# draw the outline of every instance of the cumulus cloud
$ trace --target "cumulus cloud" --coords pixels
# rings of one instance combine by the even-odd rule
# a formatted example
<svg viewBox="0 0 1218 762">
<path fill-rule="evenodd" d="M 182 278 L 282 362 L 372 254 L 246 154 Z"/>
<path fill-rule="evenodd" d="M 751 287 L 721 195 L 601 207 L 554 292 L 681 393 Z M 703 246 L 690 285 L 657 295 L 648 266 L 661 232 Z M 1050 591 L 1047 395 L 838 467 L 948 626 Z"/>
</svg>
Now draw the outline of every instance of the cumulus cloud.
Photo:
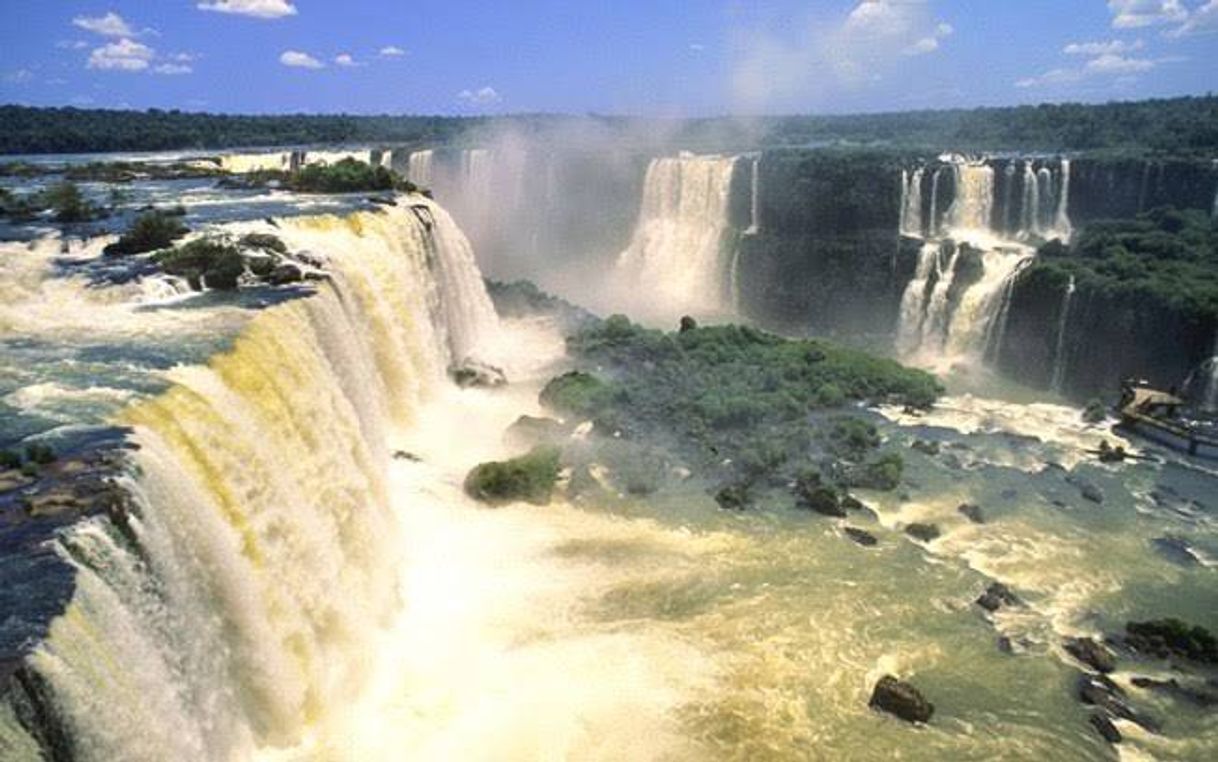
<svg viewBox="0 0 1218 762">
<path fill-rule="evenodd" d="M 1213 33 L 1218 32 L 1218 0 L 1209 0 L 1206 4 L 1198 8 L 1190 14 L 1188 18 L 1180 27 L 1168 32 L 1168 36 L 1175 37 L 1187 36 L 1192 34 Z"/>
<path fill-rule="evenodd" d="M 116 42 L 108 44 L 93 50 L 90 55 L 86 65 L 90 69 L 136 72 L 148 69 L 152 60 L 155 56 L 155 52 L 152 48 L 127 38 L 123 38 Z"/>
<path fill-rule="evenodd" d="M 77 27 L 103 36 L 122 37 L 131 38 L 137 34 L 128 23 L 116 13 L 112 11 L 100 17 L 77 16 L 72 20 L 72 24 Z"/>
<path fill-rule="evenodd" d="M 1150 59 L 1126 57 L 1116 54 L 1105 54 L 1087 62 L 1086 67 L 1087 72 L 1099 74 L 1129 74 L 1147 71 L 1155 67 L 1157 63 Z"/>
<path fill-rule="evenodd" d="M 1063 47 L 1063 52 L 1068 55 L 1089 56 L 1116 55 L 1142 50 L 1145 46 L 1142 39 L 1131 41 L 1118 40 L 1071 43 Z"/>
<path fill-rule="evenodd" d="M 1108 6 L 1113 16 L 1112 26 L 1119 29 L 1138 28 L 1171 23 L 1179 23 L 1188 19 L 1188 12 L 1179 0 L 1108 0 Z"/>
<path fill-rule="evenodd" d="M 824 13 L 811 13 L 802 23 L 791 24 L 786 18 L 781 25 L 759 22 L 751 27 L 744 21 L 734 34 L 732 84 L 738 107 L 743 110 L 804 108 L 839 91 L 862 88 L 880 79 L 904 57 L 933 53 L 954 31 L 951 25 L 934 18 L 926 0 L 864 0 L 857 2 L 845 17 L 827 18 Z"/>
<path fill-rule="evenodd" d="M 1118 53 L 1104 53 L 1090 59 L 1081 68 L 1058 68 L 1050 70 L 1039 76 L 1019 80 L 1015 83 L 1018 88 L 1031 88 L 1076 83 L 1087 79 L 1099 77 L 1116 77 L 1114 81 L 1129 82 L 1134 75 L 1150 71 L 1163 64 L 1181 61 L 1179 57 L 1143 58 L 1122 55 Z"/>
<path fill-rule="evenodd" d="M 471 106 L 486 106 L 495 104 L 501 101 L 502 99 L 495 89 L 489 86 L 485 86 L 476 90 L 466 89 L 457 94 L 457 98 Z"/>
<path fill-rule="evenodd" d="M 379 55 L 383 57 L 400 57 L 406 55 L 406 50 L 394 45 L 384 46 L 379 52 Z"/>
<path fill-rule="evenodd" d="M 291 0 L 216 0 L 212 2 L 202 2 L 197 5 L 200 10 L 267 19 L 273 19 L 296 15 L 298 11 Z"/>
<path fill-rule="evenodd" d="M 289 50 L 282 53 L 279 59 L 281 64 L 290 67 L 312 69 L 321 69 L 325 66 L 320 60 L 306 53 L 292 50 Z"/>
<path fill-rule="evenodd" d="M 336 56 L 334 59 L 335 64 L 341 67 L 357 67 L 361 65 L 349 54 L 343 53 Z"/>
</svg>

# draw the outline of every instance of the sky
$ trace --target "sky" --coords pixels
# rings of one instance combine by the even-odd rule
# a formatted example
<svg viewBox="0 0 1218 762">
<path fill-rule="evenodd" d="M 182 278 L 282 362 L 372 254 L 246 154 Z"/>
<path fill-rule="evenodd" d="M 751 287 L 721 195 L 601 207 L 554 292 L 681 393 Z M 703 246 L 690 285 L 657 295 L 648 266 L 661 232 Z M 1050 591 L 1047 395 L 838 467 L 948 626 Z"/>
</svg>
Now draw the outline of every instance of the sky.
<svg viewBox="0 0 1218 762">
<path fill-rule="evenodd" d="M 1071 101 L 1097 102 L 1218 92 L 1218 0 L 581 0 L 0 0 L 0 103 L 250 113 L 389 113 L 393 114 L 582 113 L 688 116 L 869 112 Z"/>
</svg>

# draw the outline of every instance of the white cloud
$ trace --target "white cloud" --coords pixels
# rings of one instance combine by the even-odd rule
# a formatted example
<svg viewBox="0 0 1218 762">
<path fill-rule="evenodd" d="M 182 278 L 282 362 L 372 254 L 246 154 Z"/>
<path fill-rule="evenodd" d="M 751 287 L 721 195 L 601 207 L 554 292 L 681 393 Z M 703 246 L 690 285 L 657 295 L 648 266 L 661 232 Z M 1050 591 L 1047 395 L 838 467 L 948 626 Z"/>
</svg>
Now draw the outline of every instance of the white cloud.
<svg viewBox="0 0 1218 762">
<path fill-rule="evenodd" d="M 1095 56 L 1114 54 L 1121 54 L 1141 50 L 1145 46 L 1143 40 L 1139 39 L 1131 42 L 1122 40 L 1117 40 L 1071 43 L 1064 47 L 1063 52 L 1068 55 Z"/>
<path fill-rule="evenodd" d="M 116 13 L 112 11 L 101 17 L 93 17 L 77 16 L 72 21 L 72 25 L 103 36 L 124 37 L 131 38 L 137 34 L 124 19 Z"/>
<path fill-rule="evenodd" d="M 177 63 L 164 63 L 157 65 L 154 69 L 155 73 L 163 75 L 183 75 L 192 73 L 194 68 L 189 65 Z"/>
<path fill-rule="evenodd" d="M 196 6 L 201 10 L 266 19 L 273 19 L 296 15 L 298 11 L 291 0 L 216 0 L 212 2 L 201 2 Z"/>
<path fill-rule="evenodd" d="M 362 64 L 354 60 L 354 58 L 349 54 L 343 53 L 338 55 L 334 58 L 334 62 L 339 66 L 348 68 L 361 66 Z"/>
<path fill-rule="evenodd" d="M 90 46 L 88 42 L 83 40 L 60 40 L 55 43 L 55 47 L 58 49 L 69 50 L 82 50 L 87 48 Z"/>
<path fill-rule="evenodd" d="M 1074 83 L 1084 79 L 1084 74 L 1082 70 L 1061 68 L 1057 68 L 1048 71 L 1039 76 L 1026 78 L 1017 81 L 1015 85 L 1019 88 L 1030 88 L 1054 85 Z"/>
<path fill-rule="evenodd" d="M 155 57 L 155 51 L 147 46 L 127 38 L 123 38 L 116 42 L 94 49 L 91 53 L 87 62 L 87 68 L 91 69 L 124 71 L 133 72 L 142 71 L 148 68 L 151 60 Z"/>
<path fill-rule="evenodd" d="M 1114 16 L 1112 24 L 1115 28 L 1139 28 L 1170 23 L 1180 23 L 1188 18 L 1188 10 L 1181 5 L 1180 0 L 1108 0 L 1108 7 Z"/>
<path fill-rule="evenodd" d="M 399 47 L 392 45 L 383 47 L 379 52 L 379 55 L 383 57 L 400 57 L 406 55 L 406 51 Z"/>
<path fill-rule="evenodd" d="M 1197 34 L 1218 32 L 1218 0 L 1210 0 L 1206 4 L 1196 9 L 1185 22 L 1178 28 L 1168 32 L 1168 36 L 1179 37 Z"/>
<path fill-rule="evenodd" d="M 466 89 L 457 94 L 458 99 L 463 101 L 472 106 L 483 106 L 492 105 L 501 101 L 502 99 L 495 89 L 489 86 L 486 86 L 476 90 Z"/>
<path fill-rule="evenodd" d="M 1131 58 L 1115 54 L 1104 54 L 1087 62 L 1085 69 L 1088 73 L 1103 74 L 1127 74 L 1143 72 L 1152 69 L 1157 65 L 1155 61 L 1148 59 Z"/>
<path fill-rule="evenodd" d="M 744 21 L 734 33 L 732 85 L 738 110 L 750 111 L 770 109 L 802 109 L 846 91 L 866 88 L 880 80 L 906 56 L 925 54 L 937 50 L 954 31 L 951 25 L 933 16 L 930 4 L 924 0 L 857 0 L 846 16 L 827 17 L 824 12 L 809 11 L 805 19 L 775 24 L 763 13 L 756 14 L 753 27 Z"/>
<path fill-rule="evenodd" d="M 698 43 L 691 43 L 688 47 L 689 51 L 697 53 L 704 52 L 706 48 L 705 45 Z"/>
<path fill-rule="evenodd" d="M 279 59 L 282 64 L 289 67 L 313 69 L 321 69 L 325 66 L 321 61 L 306 53 L 298 51 L 289 50 L 282 53 Z"/>
</svg>

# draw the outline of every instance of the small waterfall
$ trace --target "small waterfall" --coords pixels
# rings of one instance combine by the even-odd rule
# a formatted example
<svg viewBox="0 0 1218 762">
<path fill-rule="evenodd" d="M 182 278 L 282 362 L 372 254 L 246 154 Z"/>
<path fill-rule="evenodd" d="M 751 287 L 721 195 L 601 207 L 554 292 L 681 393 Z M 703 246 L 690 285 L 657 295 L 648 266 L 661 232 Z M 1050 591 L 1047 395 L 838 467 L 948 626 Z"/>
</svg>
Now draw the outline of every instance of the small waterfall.
<svg viewBox="0 0 1218 762">
<path fill-rule="evenodd" d="M 1003 217 L 1001 234 L 1009 235 L 1015 231 L 1012 220 L 1016 171 L 1016 166 L 1014 162 L 1009 162 L 1004 169 Z"/>
<path fill-rule="evenodd" d="M 1066 346 L 1068 326 L 1071 307 L 1076 288 L 1075 278 L 1071 274 L 1064 294 L 1058 322 L 1050 389 L 1057 393 L 1062 393 L 1067 367 Z"/>
<path fill-rule="evenodd" d="M 760 162 L 760 157 L 753 159 L 751 166 L 751 185 L 750 189 L 751 193 L 750 202 L 750 224 L 745 233 L 751 235 L 757 235 L 760 231 L 760 174 L 759 170 Z M 735 293 L 734 287 L 732 292 Z"/>
<path fill-rule="evenodd" d="M 1023 184 L 1024 182 L 1020 231 L 1023 236 L 1039 234 L 1039 219 L 1038 214 L 1040 207 L 1039 178 L 1032 161 L 1028 160 L 1024 162 Z"/>
<path fill-rule="evenodd" d="M 954 163 L 956 186 L 955 199 L 947 214 L 948 225 L 954 235 L 957 231 L 986 232 L 990 231 L 993 214 L 994 192 L 994 170 L 986 164 L 978 162 Z"/>
<path fill-rule="evenodd" d="M 1066 241 L 1072 237 L 1073 229 L 1068 213 L 1071 173 L 1071 163 L 1069 159 L 1063 158 L 1061 162 L 1061 180 L 1054 226 L 1056 235 Z"/>
<path fill-rule="evenodd" d="M 943 167 L 938 167 L 934 172 L 932 176 L 932 181 L 931 196 L 929 210 L 929 221 L 927 227 L 927 235 L 933 238 L 939 234 L 940 230 L 940 222 L 938 212 L 938 203 L 940 180 L 941 173 L 943 172 Z"/>
<path fill-rule="evenodd" d="M 678 157 L 654 159 L 646 172 L 642 204 L 631 244 L 619 257 L 617 268 L 627 286 L 639 299 L 638 308 L 668 317 L 686 312 L 712 312 L 728 308 L 730 263 L 724 260 L 724 242 L 728 227 L 729 192 L 736 157 L 682 155 Z"/>
<path fill-rule="evenodd" d="M 922 211 L 922 184 L 925 168 L 917 168 L 912 174 L 905 170 L 902 171 L 902 193 L 900 231 L 904 236 L 919 237 L 923 235 Z"/>
<path fill-rule="evenodd" d="M 422 188 L 431 188 L 434 182 L 433 166 L 435 154 L 433 150 L 411 152 L 409 159 L 407 173 L 408 180 L 415 185 Z"/>
<path fill-rule="evenodd" d="M 909 355 L 918 349 L 922 340 L 922 326 L 926 316 L 927 291 L 931 284 L 931 278 L 939 265 L 940 245 L 936 242 L 926 242 L 921 247 L 914 277 L 907 286 L 903 295 L 900 310 L 897 344 L 898 351 L 903 355 Z"/>
<path fill-rule="evenodd" d="M 221 156 L 219 166 L 224 171 L 237 174 L 243 174 L 266 170 L 284 171 L 293 169 L 293 152 L 272 152 L 270 153 L 234 154 Z"/>
<path fill-rule="evenodd" d="M 395 571 L 402 548 L 386 480 L 390 433 L 406 424 L 440 382 L 455 353 L 484 341 L 496 321 L 467 246 L 442 210 L 421 197 L 403 197 L 398 207 L 344 217 L 305 217 L 233 226 L 233 233 L 274 230 L 294 249 L 306 249 L 327 260 L 332 279 L 312 295 L 260 311 L 248 321 L 229 350 L 202 366 L 181 366 L 170 371 L 171 389 L 123 411 L 116 423 L 132 427 L 138 447 L 126 486 L 135 506 L 121 526 L 101 516 L 63 532 L 55 549 L 78 570 L 76 590 L 64 614 L 52 622 L 49 635 L 28 659 L 72 748 L 56 751 L 75 760 L 247 759 L 265 748 L 292 744 L 345 706 L 368 677 L 366 655 L 401 604 Z"/>
</svg>

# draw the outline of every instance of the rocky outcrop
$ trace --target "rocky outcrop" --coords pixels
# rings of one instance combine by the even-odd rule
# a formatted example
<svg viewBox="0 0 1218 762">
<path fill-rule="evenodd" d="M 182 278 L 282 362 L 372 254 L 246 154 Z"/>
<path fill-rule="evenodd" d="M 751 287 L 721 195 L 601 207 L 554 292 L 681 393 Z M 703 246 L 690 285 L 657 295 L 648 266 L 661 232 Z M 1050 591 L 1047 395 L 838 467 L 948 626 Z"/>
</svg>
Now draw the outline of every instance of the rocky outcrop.
<svg viewBox="0 0 1218 762">
<path fill-rule="evenodd" d="M 941 533 L 937 525 L 929 523 L 911 523 L 905 527 L 904 531 L 908 535 L 923 542 L 928 543 L 940 537 Z"/>
<path fill-rule="evenodd" d="M 990 612 L 994 612 L 1005 606 L 1017 606 L 1023 603 L 1004 583 L 994 582 L 988 587 L 976 601 L 977 605 Z"/>
<path fill-rule="evenodd" d="M 1105 647 L 1091 638 L 1087 637 L 1066 639 L 1063 648 L 1077 660 L 1103 674 L 1111 673 L 1116 667 L 1115 656 Z"/>
<path fill-rule="evenodd" d="M 927 723 L 934 714 L 934 707 L 917 688 L 892 676 L 884 676 L 876 684 L 869 702 L 871 708 L 883 711 L 909 722 Z"/>
</svg>

